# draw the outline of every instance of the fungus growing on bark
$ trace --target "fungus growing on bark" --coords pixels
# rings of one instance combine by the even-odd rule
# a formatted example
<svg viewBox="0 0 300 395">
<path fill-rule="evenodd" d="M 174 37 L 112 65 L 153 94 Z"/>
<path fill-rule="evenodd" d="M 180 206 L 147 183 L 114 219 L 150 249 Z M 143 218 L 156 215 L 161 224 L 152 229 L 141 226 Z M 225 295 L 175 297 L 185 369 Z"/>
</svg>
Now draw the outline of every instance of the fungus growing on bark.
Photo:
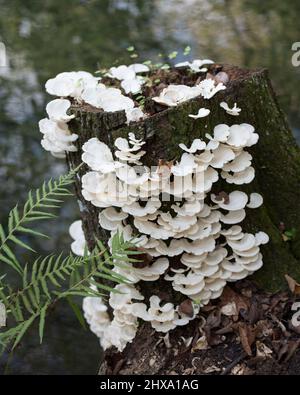
<svg viewBox="0 0 300 395">
<path fill-rule="evenodd" d="M 241 111 L 241 109 L 237 107 L 237 103 L 234 103 L 234 105 L 231 109 L 226 102 L 221 102 L 220 105 L 220 107 L 224 109 L 226 112 L 227 113 L 233 116 L 238 116 Z"/>
<path fill-rule="evenodd" d="M 109 302 L 113 317 L 109 319 L 105 302 L 100 298 L 85 298 L 83 306 L 86 318 L 92 330 L 99 336 L 103 349 L 114 346 L 121 352 L 134 338 L 138 327 L 138 318 L 150 322 L 155 330 L 167 333 L 179 325 L 186 325 L 199 312 L 199 307 L 220 296 L 226 283 L 244 278 L 260 268 L 263 263 L 260 246 L 268 242 L 268 237 L 264 232 L 244 233 L 240 223 L 244 220 L 249 208 L 258 208 L 263 202 L 262 196 L 254 192 L 249 195 L 233 188 L 230 193 L 219 192 L 216 184 L 221 177 L 234 186 L 250 183 L 256 174 L 251 164 L 252 156 L 246 150 L 258 142 L 258 135 L 250 124 L 243 123 L 238 125 L 219 124 L 207 132 L 205 141 L 200 139 L 200 132 L 192 141 L 178 142 L 184 152 L 178 157 L 167 158 L 156 163 L 146 163 L 144 156 L 149 147 L 132 133 L 117 135 L 111 134 L 107 144 L 94 136 L 82 146 L 82 161 L 90 168 L 81 178 L 82 196 L 99 210 L 99 226 L 111 233 L 107 244 L 112 250 L 112 236 L 121 231 L 125 240 L 132 241 L 145 259 L 140 266 L 125 262 L 114 267 L 115 273 L 127 278 L 132 283 L 116 285 L 115 292 L 110 293 Z M 152 115 L 144 113 L 128 93 L 135 94 L 142 89 L 145 78 L 136 74 L 149 72 L 149 68 L 141 63 L 129 66 L 112 67 L 109 71 L 110 83 L 122 89 L 111 86 L 106 86 L 89 73 L 64 73 L 47 82 L 47 91 L 60 97 L 71 98 L 76 105 L 87 103 L 106 112 L 125 111 L 128 124 Z M 56 155 L 61 156 L 67 151 L 77 150 L 73 143 L 78 136 L 70 133 L 67 124 L 74 117 L 67 113 L 71 104 L 68 99 L 56 99 L 47 105 L 48 118 L 39 122 L 44 138 L 42 144 Z M 193 86 L 179 84 L 163 85 L 164 89 L 151 100 L 168 107 L 174 107 L 198 96 L 208 100 L 220 91 L 226 89 L 228 74 L 207 74 L 205 79 L 199 78 Z M 159 296 L 153 295 L 145 299 L 143 293 L 143 282 L 159 281 L 167 281 L 184 303 L 163 303 Z M 85 246 L 81 223 L 71 225 L 70 232 L 74 240 L 72 247 L 74 253 L 83 254 Z M 196 60 L 192 62 L 177 64 L 178 67 L 187 66 L 196 73 L 205 71 L 202 66 L 213 62 L 209 60 Z M 225 102 L 220 104 L 230 115 L 237 115 L 241 111 L 235 105 L 231 110 Z M 188 114 L 195 119 L 209 115 L 209 109 L 200 108 L 197 114 Z M 152 131 L 141 129 L 143 137 L 147 133 Z M 185 120 L 190 124 L 197 121 Z"/>
</svg>

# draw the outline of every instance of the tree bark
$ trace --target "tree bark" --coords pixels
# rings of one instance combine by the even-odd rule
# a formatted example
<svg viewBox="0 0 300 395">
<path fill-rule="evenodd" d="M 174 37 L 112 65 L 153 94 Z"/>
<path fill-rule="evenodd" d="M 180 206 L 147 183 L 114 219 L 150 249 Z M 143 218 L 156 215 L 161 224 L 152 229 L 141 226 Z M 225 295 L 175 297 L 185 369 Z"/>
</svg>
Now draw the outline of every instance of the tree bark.
<svg viewBox="0 0 300 395">
<path fill-rule="evenodd" d="M 254 126 L 260 138 L 258 143 L 248 151 L 253 155 L 253 163 L 256 173 L 255 179 L 250 185 L 240 186 L 221 185 L 224 190 L 238 189 L 247 192 L 260 192 L 264 198 L 264 205 L 248 213 L 242 225 L 245 230 L 253 233 L 262 230 L 270 236 L 270 242 L 261 248 L 264 258 L 264 266 L 250 278 L 267 291 L 276 291 L 285 287 L 284 275 L 288 274 L 294 278 L 300 280 L 300 153 L 284 115 L 279 107 L 266 70 L 247 70 L 227 65 L 218 66 L 218 71 L 225 71 L 229 77 L 226 90 L 219 92 L 211 99 L 196 98 L 172 108 L 162 110 L 139 122 L 126 125 L 125 112 L 108 113 L 86 106 L 79 106 L 71 108 L 76 117 L 70 123 L 71 130 L 79 135 L 77 153 L 69 153 L 68 162 L 70 167 L 81 164 L 81 146 L 92 137 L 97 137 L 112 148 L 114 140 L 120 136 L 127 137 L 129 132 L 134 132 L 136 136 L 146 141 L 145 147 L 146 155 L 142 158 L 146 165 L 157 165 L 159 159 L 172 160 L 177 159 L 180 154 L 179 143 L 190 145 L 195 138 L 204 137 L 206 133 L 211 133 L 217 124 L 224 123 L 229 125 L 246 122 Z M 139 330 L 135 340 L 127 346 L 122 356 L 110 352 L 106 354 L 104 366 L 113 366 L 116 360 L 135 358 L 142 365 L 142 359 L 150 358 L 148 349 L 156 338 L 157 334 L 153 335 L 149 325 L 145 324 Z M 81 194 L 80 176 L 88 170 L 83 165 L 76 183 L 76 192 L 79 202 L 85 235 L 89 248 L 93 247 L 95 236 L 105 240 L 106 234 L 98 226 L 98 209 L 84 200 Z M 219 105 L 222 100 L 231 104 L 236 102 L 242 110 L 238 117 L 229 116 Z M 210 109 L 210 116 L 193 121 L 187 114 L 196 113 L 201 106 Z M 287 230 L 296 228 L 295 238 L 287 242 L 282 239 L 282 226 Z M 151 282 L 145 287 L 154 287 Z M 136 350 L 140 350 L 140 355 L 136 356 Z M 149 110 L 153 106 L 149 101 Z M 166 359 L 160 358 L 161 363 Z"/>
</svg>

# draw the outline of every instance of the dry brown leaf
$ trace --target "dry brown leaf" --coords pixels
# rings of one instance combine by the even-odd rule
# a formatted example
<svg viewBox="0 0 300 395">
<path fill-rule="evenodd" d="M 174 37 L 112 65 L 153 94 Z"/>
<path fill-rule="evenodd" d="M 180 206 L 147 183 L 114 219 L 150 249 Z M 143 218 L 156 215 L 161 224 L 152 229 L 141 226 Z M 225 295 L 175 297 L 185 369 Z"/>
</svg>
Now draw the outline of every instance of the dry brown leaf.
<svg viewBox="0 0 300 395">
<path fill-rule="evenodd" d="M 238 312 L 236 304 L 234 301 L 231 302 L 222 306 L 221 311 L 222 314 L 228 316 L 234 316 L 238 315 Z"/>
<path fill-rule="evenodd" d="M 208 367 L 203 370 L 203 373 L 207 374 L 215 372 L 217 372 L 221 371 L 221 368 L 220 368 L 215 365 L 212 365 Z"/>
<path fill-rule="evenodd" d="M 245 352 L 250 356 L 252 355 L 251 345 L 252 345 L 255 339 L 255 332 L 252 327 L 246 325 L 242 323 L 240 323 L 238 327 L 239 331 L 240 340 Z"/>
<path fill-rule="evenodd" d="M 189 317 L 193 317 L 194 315 L 194 310 L 193 305 L 191 299 L 186 299 L 180 304 L 178 309 L 179 313 L 181 313 L 188 316 Z"/>
<path fill-rule="evenodd" d="M 295 281 L 292 277 L 287 274 L 286 273 L 285 278 L 288 284 L 290 291 L 295 295 L 300 295 L 300 284 Z"/>
<path fill-rule="evenodd" d="M 298 348 L 300 344 L 300 339 L 296 340 L 291 340 L 287 342 L 284 343 L 278 353 L 278 361 L 282 361 L 286 362 L 291 358 Z"/>
<path fill-rule="evenodd" d="M 231 374 L 234 375 L 244 375 L 245 373 L 246 365 L 244 364 L 238 364 L 231 369 Z"/>
<path fill-rule="evenodd" d="M 227 286 L 224 290 L 221 296 L 221 303 L 222 305 L 226 305 L 233 302 L 235 303 L 237 310 L 237 314 L 239 314 L 240 310 L 244 309 L 246 311 L 249 309 L 250 305 L 249 299 L 242 295 L 240 295 Z"/>
<path fill-rule="evenodd" d="M 195 345 L 194 347 L 193 345 L 192 352 L 194 352 L 200 350 L 206 350 L 208 348 L 208 344 L 207 339 L 205 335 L 202 335 L 197 341 Z"/>
<path fill-rule="evenodd" d="M 264 343 L 257 340 L 256 343 L 256 356 L 259 357 L 268 358 L 266 357 L 271 357 L 271 355 L 273 352 L 270 348 L 265 345 Z"/>
</svg>

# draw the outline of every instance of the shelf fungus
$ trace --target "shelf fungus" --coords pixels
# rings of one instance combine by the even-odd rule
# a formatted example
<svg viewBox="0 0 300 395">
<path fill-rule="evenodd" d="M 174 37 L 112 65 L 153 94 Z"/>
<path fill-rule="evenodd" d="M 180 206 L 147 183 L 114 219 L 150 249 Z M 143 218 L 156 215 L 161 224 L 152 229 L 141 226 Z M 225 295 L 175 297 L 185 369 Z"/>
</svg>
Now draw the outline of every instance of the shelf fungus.
<svg viewBox="0 0 300 395">
<path fill-rule="evenodd" d="M 182 143 L 178 145 L 184 151 L 176 163 L 172 162 L 161 171 L 154 171 L 143 164 L 143 141 L 138 139 L 132 134 L 115 140 L 115 152 L 111 151 L 105 144 L 94 138 L 84 144 L 82 159 L 92 170 L 82 177 L 82 192 L 84 197 L 102 210 L 99 216 L 99 225 L 113 234 L 117 231 L 123 232 L 126 241 L 134 238 L 144 262 L 140 267 L 125 262 L 122 267 L 116 266 L 113 271 L 126 278 L 142 293 L 139 283 L 161 280 L 169 282 L 175 292 L 179 293 L 197 307 L 192 316 L 184 315 L 180 309 L 171 303 L 163 303 L 157 295 L 152 295 L 148 301 L 130 303 L 124 308 L 109 302 L 114 311 L 113 331 L 109 341 L 101 342 L 103 348 L 113 344 L 121 351 L 126 342 L 131 341 L 139 319 L 150 322 L 156 331 L 167 332 L 179 325 L 185 325 L 196 315 L 200 308 L 221 295 L 226 283 L 244 278 L 260 268 L 263 262 L 260 246 L 268 242 L 268 237 L 263 231 L 254 234 L 244 233 L 240 225 L 247 215 L 247 210 L 259 207 L 263 202 L 262 196 L 254 192 L 248 196 L 245 192 L 239 191 L 211 193 L 212 187 L 218 182 L 220 174 L 228 183 L 243 184 L 248 183 L 254 178 L 254 169 L 251 165 L 252 156 L 244 149 L 257 143 L 258 137 L 251 125 L 245 124 L 229 126 L 221 123 L 215 127 L 212 135 L 207 135 L 207 141 L 196 139 L 188 146 Z M 175 199 L 165 208 L 163 196 Z M 124 339 L 120 331 L 122 325 L 126 326 L 126 335 Z M 173 257 L 177 259 L 181 266 L 173 267 Z M 120 300 L 115 296 L 111 296 L 111 301 Z M 117 193 L 111 190 L 112 186 L 117 187 Z M 120 326 L 120 319 L 127 321 Z"/>
<path fill-rule="evenodd" d="M 258 142 L 258 135 L 251 124 L 243 123 L 234 125 L 219 124 L 207 133 L 190 140 L 188 135 L 183 142 L 178 141 L 181 152 L 178 156 L 150 164 L 145 160 L 149 147 L 132 133 L 116 137 L 109 146 L 98 135 L 85 142 L 81 148 L 81 157 L 87 171 L 81 178 L 82 197 L 97 208 L 97 219 L 100 227 L 108 232 L 108 247 L 112 249 L 112 237 L 118 232 L 122 232 L 124 240 L 133 242 L 141 259 L 140 263 L 115 262 L 113 272 L 128 279 L 128 283 L 116 285 L 115 292 L 110 293 L 108 302 L 101 298 L 93 297 L 85 298 L 83 304 L 84 314 L 92 330 L 99 338 L 104 349 L 114 346 L 121 352 L 134 338 L 141 320 L 148 321 L 155 330 L 166 333 L 180 325 L 185 325 L 197 316 L 200 308 L 221 295 L 226 283 L 245 278 L 263 266 L 261 246 L 268 242 L 268 235 L 262 231 L 252 234 L 243 231 L 242 224 L 249 211 L 263 205 L 263 197 L 254 191 L 249 196 L 234 186 L 252 183 L 256 172 L 252 164 L 252 155 L 246 150 Z M 43 134 L 42 146 L 56 156 L 63 157 L 65 152 L 78 150 L 74 144 L 78 136 L 69 132 L 68 125 L 74 117 L 68 113 L 71 103 L 88 104 L 107 112 L 124 110 L 127 117 L 127 123 L 134 122 L 151 115 L 144 113 L 131 97 L 142 89 L 149 68 L 141 63 L 128 66 L 111 67 L 103 80 L 83 72 L 61 73 L 46 83 L 47 92 L 59 97 L 47 105 L 46 110 L 48 117 L 40 121 L 40 129 Z M 193 86 L 171 84 L 165 87 L 151 100 L 166 107 L 175 107 L 193 98 L 200 97 L 208 100 L 225 88 L 224 82 L 208 74 Z M 71 248 L 75 254 L 84 255 L 85 243 L 81 221 L 77 221 L 69 227 L 73 241 Z M 143 285 L 159 281 L 171 288 L 177 294 L 176 303 L 171 300 L 166 301 L 154 292 L 145 292 Z M 208 60 L 198 60 L 176 66 L 187 66 L 196 73 L 204 71 L 203 66 L 213 62 Z M 197 114 L 190 114 L 189 124 L 208 114 L 209 109 L 201 108 Z M 232 115 L 237 115 L 241 111 L 235 106 L 231 108 L 221 103 L 223 108 Z M 106 86 L 101 82 L 109 77 L 113 83 L 117 81 L 116 87 Z M 219 180 L 228 187 L 229 192 L 223 191 Z"/>
<path fill-rule="evenodd" d="M 220 105 L 220 107 L 224 109 L 228 114 L 234 116 L 238 116 L 241 111 L 241 110 L 238 106 L 237 108 L 237 103 L 234 103 L 234 105 L 231 109 L 226 102 L 221 102 Z"/>
</svg>

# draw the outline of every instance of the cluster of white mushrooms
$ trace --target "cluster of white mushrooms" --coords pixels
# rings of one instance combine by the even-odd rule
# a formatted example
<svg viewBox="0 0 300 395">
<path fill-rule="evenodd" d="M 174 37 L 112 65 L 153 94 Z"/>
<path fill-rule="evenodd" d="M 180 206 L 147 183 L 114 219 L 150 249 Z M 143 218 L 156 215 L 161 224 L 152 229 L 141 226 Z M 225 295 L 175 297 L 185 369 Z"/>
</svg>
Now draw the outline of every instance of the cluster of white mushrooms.
<svg viewBox="0 0 300 395">
<path fill-rule="evenodd" d="M 122 232 L 125 240 L 132 240 L 140 251 L 148 258 L 146 264 L 140 265 L 126 263 L 114 266 L 114 271 L 128 279 L 130 284 L 120 284 L 115 287 L 118 293 L 111 293 L 108 302 L 113 312 L 113 319 L 108 314 L 108 306 L 102 298 L 90 297 L 84 299 L 83 305 L 84 313 L 92 331 L 98 336 L 104 349 L 114 346 L 121 351 L 135 338 L 139 319 L 150 322 L 155 331 L 167 332 L 179 325 L 185 325 L 198 314 L 200 307 L 220 296 L 227 282 L 242 279 L 260 268 L 263 263 L 259 246 L 268 242 L 268 237 L 263 231 L 254 234 L 244 233 L 240 224 L 246 216 L 246 210 L 259 207 L 263 202 L 262 196 L 256 193 L 247 194 L 241 191 L 211 193 L 213 187 L 221 177 L 228 183 L 236 185 L 247 184 L 253 180 L 255 172 L 251 164 L 252 156 L 245 149 L 256 144 L 259 136 L 251 125 L 243 123 L 234 125 L 218 124 L 211 135 L 207 134 L 205 140 L 196 138 L 189 147 L 180 143 L 182 154 L 177 162 L 162 162 L 150 168 L 143 164 L 144 142 L 131 133 L 114 141 L 115 149 L 111 150 L 105 143 L 93 137 L 82 146 L 82 160 L 90 169 L 82 178 L 82 196 L 101 210 L 99 216 L 99 225 L 111 234 L 108 244 L 111 249 L 112 239 L 116 232 Z M 126 110 L 128 122 L 147 116 L 134 103 L 132 99 L 124 95 L 119 89 L 106 87 L 89 73 L 61 73 L 46 84 L 47 91 L 63 98 L 52 101 L 47 107 L 48 121 L 56 124 L 55 135 L 49 125 L 43 128 L 44 147 L 59 156 L 65 151 L 74 151 L 72 143 L 77 136 L 69 133 L 66 123 L 73 117 L 65 114 L 71 103 L 66 97 L 109 111 Z M 167 106 L 175 106 L 187 100 L 199 96 L 209 99 L 219 91 L 227 88 L 224 84 L 209 78 L 192 87 L 181 85 L 169 85 L 154 101 Z M 174 290 L 182 295 L 183 303 L 189 302 L 189 310 L 183 309 L 181 304 L 165 303 L 155 294 L 146 301 L 138 282 L 156 280 L 165 280 Z M 109 76 L 119 80 L 125 93 L 140 91 L 144 79 L 136 74 L 147 71 L 143 64 L 110 68 Z M 80 220 L 70 226 L 70 233 L 74 241 L 71 247 L 76 255 L 84 255 L 85 242 Z M 213 62 L 197 60 L 187 65 L 196 72 L 204 72 L 202 65 Z M 234 106 L 231 110 L 227 104 L 222 103 L 222 108 L 231 115 L 237 116 L 241 110 Z M 195 119 L 209 115 L 209 110 L 203 108 L 189 116 Z M 175 268 L 170 262 L 171 258 L 178 263 Z"/>
</svg>

